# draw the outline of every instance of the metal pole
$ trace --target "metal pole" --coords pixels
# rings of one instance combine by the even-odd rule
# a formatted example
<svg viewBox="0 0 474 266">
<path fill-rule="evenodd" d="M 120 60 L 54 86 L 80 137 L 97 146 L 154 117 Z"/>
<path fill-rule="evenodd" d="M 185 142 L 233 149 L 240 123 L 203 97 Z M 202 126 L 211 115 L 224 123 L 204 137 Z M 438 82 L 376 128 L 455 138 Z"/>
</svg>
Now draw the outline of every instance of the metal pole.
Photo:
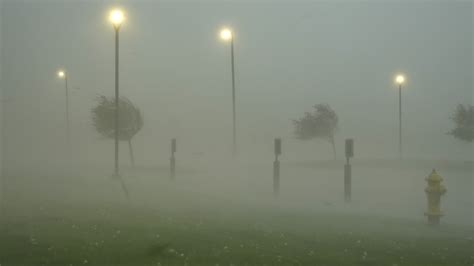
<svg viewBox="0 0 474 266">
<path fill-rule="evenodd" d="M 275 160 L 273 164 L 273 192 L 275 197 L 278 197 L 280 192 L 280 163 L 278 159 L 278 155 L 275 155 Z"/>
<path fill-rule="evenodd" d="M 118 140 L 119 134 L 119 80 L 119 27 L 116 27 L 115 30 L 115 133 L 114 131 L 115 139 L 115 176 L 119 176 L 119 138 Z"/>
<path fill-rule="evenodd" d="M 170 158 L 170 177 L 173 181 L 175 179 L 175 175 L 176 171 L 175 173 L 176 162 L 174 154 L 174 152 L 173 152 Z"/>
<path fill-rule="evenodd" d="M 176 171 L 176 161 L 175 157 L 176 147 L 176 139 L 172 139 L 171 142 L 171 149 L 170 166 L 170 177 L 173 181 L 175 179 Z"/>
<path fill-rule="evenodd" d="M 69 100 L 68 83 L 68 73 L 66 73 L 65 77 L 65 81 L 66 105 L 66 114 L 67 132 L 67 138 L 68 146 L 70 143 L 70 130 L 69 113 Z"/>
<path fill-rule="evenodd" d="M 344 194 L 345 202 L 350 202 L 351 200 L 351 166 L 349 162 L 349 160 L 347 157 L 347 162 L 344 168 Z"/>
<path fill-rule="evenodd" d="M 350 202 L 352 193 L 351 190 L 352 190 L 351 186 L 352 182 L 352 177 L 350 160 L 354 155 L 354 144 L 353 139 L 346 139 L 345 144 L 346 163 L 344 167 L 344 196 L 345 202 Z"/>
<path fill-rule="evenodd" d="M 402 98 L 401 94 L 402 86 L 400 83 L 399 88 L 399 158 L 401 161 L 402 157 L 402 110 L 401 112 L 402 106 Z"/>
<path fill-rule="evenodd" d="M 232 35 L 231 42 L 231 61 L 232 81 L 232 102 L 233 122 L 233 155 L 235 156 L 237 151 L 236 148 L 236 109 L 235 90 L 235 79 L 234 60 L 234 38 Z"/>
</svg>

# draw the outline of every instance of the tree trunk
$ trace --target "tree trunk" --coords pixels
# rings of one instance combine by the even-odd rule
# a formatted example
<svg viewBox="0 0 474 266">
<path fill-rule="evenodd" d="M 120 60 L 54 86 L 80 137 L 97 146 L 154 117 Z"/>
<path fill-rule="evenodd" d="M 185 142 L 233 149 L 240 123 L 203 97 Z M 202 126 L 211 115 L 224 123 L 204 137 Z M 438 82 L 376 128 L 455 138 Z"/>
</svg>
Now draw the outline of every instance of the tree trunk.
<svg viewBox="0 0 474 266">
<path fill-rule="evenodd" d="M 334 161 L 335 160 L 337 159 L 336 154 L 336 150 L 334 137 L 331 137 L 331 141 L 330 141 L 332 145 L 334 157 Z"/>
<path fill-rule="evenodd" d="M 133 151 L 131 140 L 130 138 L 128 141 L 129 147 L 129 151 L 131 163 L 133 168 L 135 168 L 135 163 Z"/>
</svg>

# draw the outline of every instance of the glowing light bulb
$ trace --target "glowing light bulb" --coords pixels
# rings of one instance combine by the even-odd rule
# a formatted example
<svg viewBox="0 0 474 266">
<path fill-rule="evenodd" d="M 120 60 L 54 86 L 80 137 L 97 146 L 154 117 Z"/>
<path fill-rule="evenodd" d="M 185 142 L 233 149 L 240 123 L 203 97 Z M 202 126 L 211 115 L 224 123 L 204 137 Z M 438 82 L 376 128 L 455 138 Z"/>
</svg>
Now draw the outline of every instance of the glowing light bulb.
<svg viewBox="0 0 474 266">
<path fill-rule="evenodd" d="M 110 14 L 109 19 L 114 26 L 115 27 L 117 28 L 121 26 L 121 25 L 125 19 L 125 16 L 123 11 L 119 9 L 115 9 L 110 12 Z"/>
<path fill-rule="evenodd" d="M 221 39 L 225 41 L 231 40 L 233 37 L 232 31 L 230 29 L 226 28 L 225 28 L 221 30 L 220 35 Z"/>
<path fill-rule="evenodd" d="M 404 83 L 405 82 L 405 78 L 404 75 L 399 74 L 399 75 L 396 76 L 395 81 L 396 83 L 400 85 Z"/>
<path fill-rule="evenodd" d="M 65 71 L 61 70 L 59 70 L 57 74 L 59 78 L 64 78 L 66 75 Z"/>
</svg>

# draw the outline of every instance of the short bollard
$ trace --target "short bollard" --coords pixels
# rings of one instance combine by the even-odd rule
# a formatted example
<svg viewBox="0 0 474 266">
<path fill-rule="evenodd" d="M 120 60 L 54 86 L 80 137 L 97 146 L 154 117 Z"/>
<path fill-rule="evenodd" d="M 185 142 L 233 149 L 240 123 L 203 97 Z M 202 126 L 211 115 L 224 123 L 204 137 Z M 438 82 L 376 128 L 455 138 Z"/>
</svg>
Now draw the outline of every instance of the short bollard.
<svg viewBox="0 0 474 266">
<path fill-rule="evenodd" d="M 428 218 L 428 223 L 432 225 L 438 225 L 440 222 L 440 218 L 444 215 L 440 208 L 441 202 L 441 196 L 445 194 L 447 190 L 441 183 L 444 179 L 433 169 L 430 175 L 425 179 L 428 183 L 428 185 L 425 189 L 428 201 L 428 210 L 424 213 Z"/>
<path fill-rule="evenodd" d="M 354 145 L 353 139 L 346 139 L 345 143 L 345 147 L 346 163 L 344 167 L 344 197 L 346 202 L 350 202 L 351 200 L 351 169 L 350 160 L 354 155 Z"/>
<path fill-rule="evenodd" d="M 281 155 L 281 139 L 277 137 L 274 141 L 274 148 L 275 160 L 273 164 L 273 192 L 275 197 L 279 197 L 280 187 L 280 163 L 277 156 Z"/>
<path fill-rule="evenodd" d="M 170 178 L 173 179 L 175 178 L 175 170 L 176 164 L 175 160 L 176 144 L 176 139 L 172 139 L 171 142 L 171 149 L 170 166 Z"/>
</svg>

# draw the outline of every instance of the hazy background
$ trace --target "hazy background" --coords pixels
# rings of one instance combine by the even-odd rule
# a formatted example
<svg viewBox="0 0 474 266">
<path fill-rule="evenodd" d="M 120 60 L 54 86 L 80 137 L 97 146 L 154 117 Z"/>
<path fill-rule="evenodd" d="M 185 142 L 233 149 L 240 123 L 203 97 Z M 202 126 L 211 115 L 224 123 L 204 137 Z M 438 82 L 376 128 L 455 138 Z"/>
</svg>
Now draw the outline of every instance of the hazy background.
<svg viewBox="0 0 474 266">
<path fill-rule="evenodd" d="M 233 254 L 237 260 L 250 264 L 300 264 L 295 261 L 280 261 L 281 254 L 296 258 L 317 253 L 306 265 L 321 263 L 392 265 L 432 265 L 442 261 L 447 265 L 474 265 L 472 250 L 474 235 L 474 146 L 446 134 L 455 126 L 450 119 L 457 104 L 473 104 L 473 2 L 467 1 L 269 1 L 91 1 L 0 0 L 0 98 L 2 175 L 0 186 L 0 264 L 68 264 L 111 265 L 114 261 L 138 265 L 149 259 L 155 264 L 166 258 L 145 253 L 158 244 L 172 243 L 167 249 L 183 252 L 169 261 L 179 263 L 236 264 L 221 257 Z M 114 31 L 107 18 L 110 9 L 121 6 L 128 16 L 120 31 L 120 91 L 144 112 L 144 127 L 133 139 L 137 166 L 130 167 L 127 143 L 120 143 L 120 177 L 113 177 L 113 140 L 103 140 L 91 125 L 91 111 L 98 95 L 114 96 Z M 328 103 L 338 113 L 340 130 L 336 136 L 338 160 L 333 160 L 331 144 L 322 140 L 301 141 L 294 138 L 292 120 L 300 117 L 318 103 Z M 442 197 L 441 209 L 444 213 L 440 227 L 428 227 L 424 213 L 427 209 L 426 178 L 434 167 L 442 177 L 448 193 Z M 224 25 L 234 28 L 237 96 L 238 157 L 231 157 L 232 132 L 230 46 L 219 39 L 218 33 Z M 355 157 L 352 161 L 351 202 L 344 201 L 344 138 L 355 138 Z M 398 90 L 393 77 L 400 72 L 405 73 L 407 81 L 403 89 L 403 124 L 404 160 L 398 160 Z M 276 136 L 283 139 L 279 194 L 275 197 L 273 175 L 273 140 Z M 61 67 L 68 72 L 70 92 L 71 146 L 66 145 L 65 95 L 64 82 L 56 76 Z M 171 138 L 178 138 L 176 178 L 171 180 L 169 166 Z M 329 250 L 317 248 L 315 240 Z M 289 241 L 300 232 L 304 237 Z M 227 250 L 218 259 L 217 250 Z"/>
<path fill-rule="evenodd" d="M 178 137 L 178 153 L 181 157 L 198 158 L 206 155 L 212 158 L 229 154 L 231 141 L 231 98 L 229 45 L 218 40 L 218 30 L 226 24 L 235 30 L 238 146 L 241 157 L 251 154 L 266 160 L 272 160 L 272 142 L 274 137 L 283 137 L 283 155 L 285 160 L 331 159 L 331 146 L 323 141 L 300 142 L 294 139 L 292 120 L 299 117 L 318 103 L 329 103 L 339 115 L 340 130 L 336 138 L 339 158 L 342 154 L 344 137 L 355 138 L 356 158 L 396 158 L 398 141 L 398 91 L 392 80 L 397 72 L 407 73 L 407 84 L 403 91 L 403 112 L 404 152 L 406 158 L 429 158 L 451 160 L 473 160 L 473 147 L 445 134 L 454 126 L 449 118 L 458 103 L 469 104 L 473 101 L 472 58 L 473 33 L 472 2 L 371 1 L 357 2 L 281 1 L 275 2 L 253 1 L 39 1 L 3 0 L 1 4 L 1 39 L 2 98 L 1 102 L 4 164 L 12 170 L 30 163 L 52 163 L 63 155 L 65 129 L 64 82 L 56 77 L 56 71 L 63 67 L 69 72 L 71 124 L 74 154 L 90 163 L 112 163 L 113 141 L 101 139 L 91 126 L 90 112 L 97 94 L 114 95 L 114 31 L 107 19 L 108 9 L 118 5 L 127 10 L 127 19 L 121 30 L 121 95 L 128 97 L 142 109 L 145 117 L 145 127 L 133 140 L 138 164 L 166 163 L 169 153 L 169 139 Z M 124 144 L 121 159 L 128 160 Z"/>
</svg>

